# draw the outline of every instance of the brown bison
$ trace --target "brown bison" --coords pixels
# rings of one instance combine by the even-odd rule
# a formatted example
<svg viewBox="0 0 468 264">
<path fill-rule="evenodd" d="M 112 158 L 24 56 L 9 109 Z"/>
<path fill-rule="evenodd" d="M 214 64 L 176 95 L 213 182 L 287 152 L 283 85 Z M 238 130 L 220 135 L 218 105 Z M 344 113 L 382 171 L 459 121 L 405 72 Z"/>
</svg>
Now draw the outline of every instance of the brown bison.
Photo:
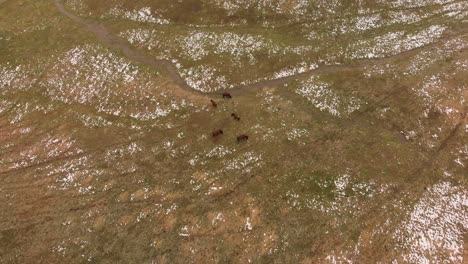
<svg viewBox="0 0 468 264">
<path fill-rule="evenodd" d="M 240 118 L 237 114 L 233 113 L 230 115 L 235 119 L 233 120 L 240 121 Z"/>
<path fill-rule="evenodd" d="M 222 129 L 218 129 L 214 131 L 213 130 L 212 135 L 215 139 L 216 138 L 223 134 L 223 130 Z"/>
<path fill-rule="evenodd" d="M 211 103 L 214 108 L 218 107 L 217 106 L 217 103 L 213 100 L 210 100 Z"/>
<path fill-rule="evenodd" d="M 240 142 L 247 141 L 249 137 L 246 135 L 245 134 L 237 136 L 237 142 Z"/>
<path fill-rule="evenodd" d="M 232 97 L 230 93 L 225 92 L 225 93 L 222 94 L 223 99 L 232 99 Z"/>
</svg>

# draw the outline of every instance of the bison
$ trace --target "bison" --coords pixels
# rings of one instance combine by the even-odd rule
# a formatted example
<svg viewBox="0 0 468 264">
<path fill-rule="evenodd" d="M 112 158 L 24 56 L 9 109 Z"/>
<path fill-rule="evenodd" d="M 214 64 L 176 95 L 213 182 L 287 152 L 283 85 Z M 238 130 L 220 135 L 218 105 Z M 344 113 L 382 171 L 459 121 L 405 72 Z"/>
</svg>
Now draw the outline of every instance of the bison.
<svg viewBox="0 0 468 264">
<path fill-rule="evenodd" d="M 235 119 L 233 120 L 240 121 L 240 118 L 237 114 L 233 113 L 230 115 Z"/>
<path fill-rule="evenodd" d="M 237 142 L 240 142 L 247 141 L 249 137 L 246 135 L 245 134 L 237 136 Z"/>
<path fill-rule="evenodd" d="M 223 134 L 223 130 L 222 129 L 218 129 L 212 132 L 213 139 L 214 138 L 216 138 Z"/>
</svg>

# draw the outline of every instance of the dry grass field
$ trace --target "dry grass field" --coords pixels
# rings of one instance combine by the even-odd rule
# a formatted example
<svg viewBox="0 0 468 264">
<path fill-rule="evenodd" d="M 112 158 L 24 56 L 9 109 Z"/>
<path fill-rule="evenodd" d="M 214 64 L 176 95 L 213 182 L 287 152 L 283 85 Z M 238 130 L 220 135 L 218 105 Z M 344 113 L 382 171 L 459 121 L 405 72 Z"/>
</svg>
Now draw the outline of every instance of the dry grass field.
<svg viewBox="0 0 468 264">
<path fill-rule="evenodd" d="M 0 263 L 393 263 L 466 263 L 468 247 L 468 86 L 468 2 L 457 0 L 362 0 L 358 1 L 282 0 L 0 0 Z M 212 132 L 222 128 L 223 134 L 213 137 Z M 249 140 L 238 141 L 237 136 L 246 134 Z M 222 98 L 228 92 L 233 98 Z"/>
</svg>

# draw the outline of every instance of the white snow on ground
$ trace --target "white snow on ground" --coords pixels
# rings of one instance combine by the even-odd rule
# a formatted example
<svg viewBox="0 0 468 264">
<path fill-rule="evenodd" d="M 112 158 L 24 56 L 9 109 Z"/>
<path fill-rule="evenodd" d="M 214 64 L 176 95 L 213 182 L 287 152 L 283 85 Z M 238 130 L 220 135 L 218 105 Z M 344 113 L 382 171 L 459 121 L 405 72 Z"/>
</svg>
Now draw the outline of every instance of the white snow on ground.
<svg viewBox="0 0 468 264">
<path fill-rule="evenodd" d="M 456 157 L 453 162 L 457 165 L 455 166 L 459 166 L 464 168 L 468 162 L 468 144 L 465 144 L 459 148 L 455 155 Z M 465 133 L 468 133 L 468 125 L 465 125 Z"/>
<path fill-rule="evenodd" d="M 150 29 L 141 29 L 137 28 L 121 32 L 119 35 L 121 37 L 128 40 L 131 44 L 137 47 L 141 47 L 150 51 L 156 51 L 155 59 L 166 59 L 170 60 L 172 58 L 171 51 L 168 47 L 168 39 L 162 35 L 160 31 L 154 29 L 148 30 Z"/>
<path fill-rule="evenodd" d="M 58 175 L 56 182 L 59 186 L 49 186 L 49 188 L 53 189 L 57 188 L 62 190 L 76 187 L 77 188 L 81 187 L 81 181 L 87 177 L 91 176 L 91 175 L 95 176 L 99 175 L 103 173 L 103 171 L 96 169 L 89 169 L 91 163 L 86 155 L 77 159 L 69 160 L 57 167 L 50 171 L 48 175 L 50 176 L 54 175 Z"/>
<path fill-rule="evenodd" d="M 422 7 L 426 6 L 435 5 L 446 4 L 451 2 L 454 0 L 389 0 L 391 1 L 383 0 L 382 0 L 377 1 L 388 5 L 395 8 L 405 8 Z"/>
<path fill-rule="evenodd" d="M 412 90 L 419 96 L 424 99 L 427 105 L 432 105 L 434 104 L 432 95 L 430 91 L 431 89 L 434 90 L 434 89 L 439 90 L 443 89 L 442 84 L 442 82 L 439 75 L 434 75 L 433 76 L 427 77 L 426 78 L 423 82 L 422 87 L 412 87 Z"/>
<path fill-rule="evenodd" d="M 201 65 L 186 69 L 180 70 L 180 75 L 184 78 L 188 85 L 197 90 L 205 92 L 211 92 L 222 89 L 232 88 L 234 86 L 228 83 L 228 81 L 225 76 L 218 74 L 216 68 L 208 66 Z"/>
<path fill-rule="evenodd" d="M 403 248 L 402 254 L 406 263 L 463 263 L 464 234 L 468 226 L 468 216 L 467 212 L 468 202 L 468 192 L 461 186 L 456 186 L 448 182 L 442 182 L 431 186 L 414 207 L 406 220 L 404 220 L 401 226 L 396 232 L 394 236 Z"/>
<path fill-rule="evenodd" d="M 12 90 L 16 91 L 25 90 L 29 90 L 37 80 L 37 76 L 36 76 L 28 70 L 30 66 L 23 65 L 13 66 L 8 63 L 4 65 L 0 65 L 0 93 L 4 94 L 8 91 Z"/>
<path fill-rule="evenodd" d="M 193 166 L 206 164 L 207 160 L 211 160 L 214 158 L 221 158 L 231 154 L 235 152 L 235 150 L 222 145 L 218 146 L 217 146 L 210 150 L 197 154 L 192 158 L 189 160 L 189 164 Z"/>
<path fill-rule="evenodd" d="M 153 29 L 154 30 L 142 29 L 133 29 L 121 33 L 120 36 L 125 38 L 132 44 L 140 44 L 149 42 L 150 43 L 157 41 L 157 31 Z"/>
<path fill-rule="evenodd" d="M 462 2 L 457 2 L 446 5 L 442 8 L 441 12 L 446 12 L 445 15 L 446 16 L 452 18 L 459 19 L 466 18 L 468 6 L 468 2 L 464 1 L 460 1 Z"/>
<path fill-rule="evenodd" d="M 413 34 L 407 34 L 403 31 L 391 32 L 384 35 L 376 37 L 372 40 L 361 40 L 349 47 L 348 56 L 353 59 L 372 58 L 380 58 L 410 50 L 427 45 L 439 39 L 446 27 L 438 25 L 434 25 Z"/>
<path fill-rule="evenodd" d="M 343 21 L 339 21 L 342 23 L 335 23 L 340 26 L 338 27 L 340 28 L 333 28 L 334 34 L 339 31 L 341 34 L 346 33 L 359 32 L 366 31 L 371 29 L 378 28 L 384 25 L 384 21 L 381 16 L 380 14 L 373 14 L 375 15 L 364 16 L 360 16 L 356 18 L 351 19 L 350 21 L 345 20 Z"/>
<path fill-rule="evenodd" d="M 220 158 L 232 153 L 233 153 L 233 150 L 232 150 L 227 147 L 221 145 L 215 147 L 204 155 L 208 158 L 213 158 L 215 157 Z"/>
<path fill-rule="evenodd" d="M 381 16 L 378 14 L 375 15 L 359 17 L 356 19 L 355 20 L 355 28 L 360 31 L 364 31 L 375 28 L 381 26 Z"/>
<path fill-rule="evenodd" d="M 276 72 L 273 74 L 273 78 L 276 79 L 293 75 L 301 73 L 318 68 L 318 65 L 316 64 L 308 64 L 304 62 L 301 63 L 295 66 L 290 67 L 283 69 L 278 72 Z"/>
<path fill-rule="evenodd" d="M 422 73 L 428 67 L 432 65 L 438 61 L 451 56 L 455 53 L 467 47 L 468 47 L 468 43 L 462 38 L 458 37 L 449 40 L 439 47 L 432 49 L 425 50 L 415 55 L 412 59 L 406 70 L 403 74 L 406 75 L 414 75 Z M 458 66 L 462 66 L 461 70 L 462 69 L 467 67 L 463 67 L 464 64 L 460 62 L 455 62 Z"/>
<path fill-rule="evenodd" d="M 295 140 L 299 139 L 303 137 L 307 137 L 310 134 L 308 130 L 306 129 L 305 129 L 294 128 L 287 132 L 287 136 L 288 140 L 293 141 L 297 141 Z"/>
<path fill-rule="evenodd" d="M 261 154 L 257 154 L 254 152 L 250 151 L 238 156 L 234 159 L 228 160 L 226 163 L 226 170 L 241 170 L 246 173 L 249 173 L 253 168 L 258 167 L 262 165 L 262 156 Z"/>
<path fill-rule="evenodd" d="M 117 116 L 125 115 L 142 120 L 150 120 L 165 116 L 188 105 L 186 101 L 169 99 L 163 91 L 156 94 L 155 90 L 159 85 L 153 81 L 158 75 L 144 73 L 139 66 L 102 48 L 89 45 L 76 47 L 64 53 L 58 60 L 44 83 L 47 87 L 45 95 L 55 100 L 70 103 L 93 105 L 97 111 Z"/>
<path fill-rule="evenodd" d="M 55 158 L 61 155 L 72 155 L 82 153 L 80 152 L 84 151 L 78 148 L 73 149 L 72 147 L 75 143 L 75 140 L 71 139 L 70 137 L 66 138 L 62 137 L 54 136 L 47 134 L 41 141 L 37 142 L 32 147 L 26 148 L 19 153 L 20 159 L 8 157 L 4 159 L 11 164 L 9 169 L 18 169 L 30 166 L 45 158 L 49 159 L 51 158 Z"/>
<path fill-rule="evenodd" d="M 138 10 L 126 11 L 118 7 L 114 7 L 107 12 L 103 17 L 104 18 L 110 17 L 128 19 L 133 21 L 140 22 L 158 24 L 169 24 L 170 22 L 169 20 L 162 18 L 162 16 L 156 12 L 152 11 L 150 7 L 144 7 Z"/>
<path fill-rule="evenodd" d="M 76 113 L 75 116 L 76 119 L 82 122 L 84 126 L 94 128 L 108 126 L 112 125 L 113 123 L 107 120 L 102 117 L 95 115 L 87 115 Z"/>
<path fill-rule="evenodd" d="M 307 80 L 302 82 L 299 86 L 295 92 L 303 96 L 317 108 L 322 111 L 324 111 L 336 116 L 346 116 L 359 109 L 363 103 L 362 101 L 357 98 L 353 97 L 345 98 L 341 96 L 336 92 L 332 89 L 331 85 L 318 79 L 317 77 L 313 76 Z"/>
<path fill-rule="evenodd" d="M 240 11 L 249 8 L 254 8 L 257 10 L 266 10 L 280 14 L 288 14 L 296 16 L 305 15 L 309 4 L 309 0 L 281 0 L 277 1 L 265 0 L 256 1 L 250 0 L 211 0 L 212 4 L 227 11 L 230 16 Z"/>
<path fill-rule="evenodd" d="M 179 38 L 178 40 L 184 53 L 186 58 L 196 61 L 201 59 L 211 54 L 228 54 L 232 60 L 239 61 L 242 57 L 250 55 L 254 52 L 269 48 L 269 52 L 273 52 L 279 48 L 274 46 L 271 41 L 267 40 L 260 36 L 256 36 L 248 34 L 240 34 L 229 32 L 224 32 L 220 34 L 211 32 L 197 31 L 192 31 L 186 36 Z"/>
<path fill-rule="evenodd" d="M 82 0 L 67 0 L 65 3 L 66 7 L 74 11 L 72 12 L 78 13 L 82 13 L 86 10 L 86 6 L 83 2 Z"/>
<path fill-rule="evenodd" d="M 119 34 L 133 44 L 147 49 L 156 51 L 156 56 L 160 58 L 170 59 L 176 64 L 180 74 L 191 87 L 198 90 L 206 92 L 210 92 L 222 89 L 227 89 L 239 84 L 245 84 L 257 81 L 279 78 L 307 71 L 316 68 L 318 64 L 312 63 L 300 62 L 295 65 L 287 67 L 257 80 L 249 80 L 239 83 L 234 83 L 230 80 L 230 76 L 224 75 L 227 68 L 217 62 L 213 62 L 212 58 L 217 57 L 229 63 L 230 67 L 242 67 L 246 65 L 246 59 L 249 68 L 258 63 L 256 53 L 260 52 L 279 57 L 281 54 L 302 55 L 314 49 L 314 47 L 308 46 L 284 46 L 278 45 L 260 35 L 242 34 L 231 32 L 218 33 L 216 32 L 208 32 L 197 29 L 192 30 L 181 36 L 176 37 L 171 40 L 164 39 L 164 34 L 155 30 L 148 30 L 132 29 Z M 171 43 L 173 40 L 180 49 L 175 52 L 174 48 L 163 41 Z M 210 61 L 207 65 L 203 60 L 209 57 Z M 190 66 L 185 67 L 189 62 Z"/>
<path fill-rule="evenodd" d="M 419 21 L 423 18 L 423 16 L 413 11 L 409 10 L 402 10 L 398 11 L 392 11 L 388 13 L 389 16 L 392 22 L 392 23 L 399 24 L 410 24 L 415 23 Z"/>
<path fill-rule="evenodd" d="M 111 53 L 106 53 L 93 46 L 80 46 L 72 49 L 65 53 L 58 64 L 52 70 L 59 73 L 47 79 L 47 84 L 51 87 L 47 90 L 47 94 L 51 97 L 66 103 L 73 102 L 77 102 L 82 104 L 91 102 L 110 84 L 115 84 L 120 82 L 124 84 L 128 84 L 135 79 L 138 73 L 138 69 L 127 61 Z"/>
<path fill-rule="evenodd" d="M 173 49 L 175 46 L 169 46 L 171 42 L 175 42 L 181 50 L 177 52 L 176 59 L 181 60 L 198 61 L 210 55 L 226 55 L 233 63 L 238 64 L 242 58 L 247 57 L 253 62 L 254 60 L 253 53 L 266 50 L 270 53 L 276 53 L 281 50 L 277 45 L 273 45 L 271 41 L 259 36 L 247 34 L 239 34 L 232 32 L 226 32 L 220 33 L 212 32 L 208 32 L 201 30 L 191 30 L 185 34 L 172 39 L 165 39 L 161 40 L 161 38 L 156 30 L 133 29 L 121 33 L 120 36 L 126 38 L 130 43 L 145 47 L 150 50 L 154 48 L 164 46 L 168 49 Z M 170 53 L 170 52 L 162 50 L 158 50 L 159 53 Z M 295 52 L 300 52 L 305 49 L 296 49 Z M 162 42 L 168 42 L 163 44 Z"/>
</svg>

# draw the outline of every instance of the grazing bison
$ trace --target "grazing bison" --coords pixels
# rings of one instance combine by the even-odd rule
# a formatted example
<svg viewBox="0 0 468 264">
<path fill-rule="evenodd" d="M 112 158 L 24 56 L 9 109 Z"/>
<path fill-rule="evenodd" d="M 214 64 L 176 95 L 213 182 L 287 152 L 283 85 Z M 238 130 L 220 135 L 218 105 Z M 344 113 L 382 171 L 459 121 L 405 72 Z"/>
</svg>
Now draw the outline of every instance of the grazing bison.
<svg viewBox="0 0 468 264">
<path fill-rule="evenodd" d="M 240 118 L 237 114 L 233 113 L 230 115 L 235 119 L 233 120 L 240 121 Z"/>
<path fill-rule="evenodd" d="M 222 129 L 218 129 L 212 132 L 212 136 L 215 138 L 223 134 L 223 130 Z"/>
<path fill-rule="evenodd" d="M 225 99 L 232 99 L 232 97 L 230 93 L 225 92 L 225 93 L 222 94 L 222 97 Z"/>
<path fill-rule="evenodd" d="M 217 103 L 213 100 L 210 100 L 210 101 L 212 105 L 212 106 L 216 108 L 217 107 Z"/>
<path fill-rule="evenodd" d="M 249 137 L 246 135 L 245 134 L 237 136 L 237 142 L 240 142 L 247 141 Z"/>
</svg>

